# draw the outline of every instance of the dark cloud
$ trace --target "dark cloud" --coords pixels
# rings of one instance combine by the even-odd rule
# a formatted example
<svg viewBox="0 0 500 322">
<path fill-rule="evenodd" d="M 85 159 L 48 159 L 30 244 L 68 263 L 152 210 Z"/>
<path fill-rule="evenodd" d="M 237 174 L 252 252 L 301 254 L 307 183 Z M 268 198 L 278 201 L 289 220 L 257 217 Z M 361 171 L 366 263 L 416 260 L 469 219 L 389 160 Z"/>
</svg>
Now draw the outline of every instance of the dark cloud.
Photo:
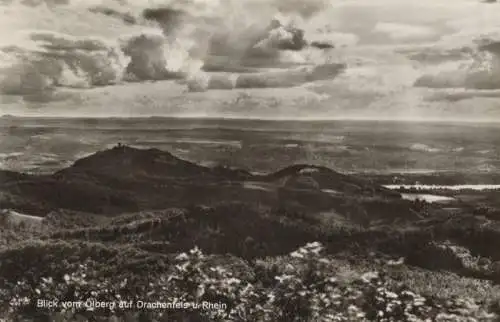
<svg viewBox="0 0 500 322">
<path fill-rule="evenodd" d="M 500 42 L 498 41 L 490 41 L 489 43 L 482 45 L 478 46 L 481 51 L 486 51 L 500 56 Z"/>
<path fill-rule="evenodd" d="M 106 7 L 104 6 L 97 6 L 95 7 L 89 8 L 88 10 L 93 13 L 103 14 L 103 15 L 119 19 L 125 23 L 131 25 L 137 24 L 138 20 L 135 16 L 128 12 L 121 12 L 115 9 Z"/>
<path fill-rule="evenodd" d="M 332 44 L 328 42 L 322 41 L 314 41 L 310 43 L 310 46 L 313 47 L 320 49 L 332 49 L 336 47 Z"/>
<path fill-rule="evenodd" d="M 165 33 L 171 33 L 182 24 L 183 20 L 188 16 L 187 12 L 179 9 L 175 9 L 167 7 L 163 7 L 159 8 L 150 8 L 144 9 L 142 15 L 144 19 L 158 22 L 161 26 Z"/>
</svg>

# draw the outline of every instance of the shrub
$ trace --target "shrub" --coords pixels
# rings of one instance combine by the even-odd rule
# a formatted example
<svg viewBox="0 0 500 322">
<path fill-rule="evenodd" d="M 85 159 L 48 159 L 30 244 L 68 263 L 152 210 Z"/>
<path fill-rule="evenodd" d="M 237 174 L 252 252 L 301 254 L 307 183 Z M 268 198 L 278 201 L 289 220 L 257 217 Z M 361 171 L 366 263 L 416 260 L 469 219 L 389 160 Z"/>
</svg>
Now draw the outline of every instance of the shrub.
<svg viewBox="0 0 500 322">
<path fill-rule="evenodd" d="M 125 277 L 118 274 L 105 276 L 90 262 L 85 262 L 69 273 L 59 278 L 45 277 L 35 280 L 25 277 L 8 289 L 0 289 L 0 295 L 6 300 L 3 304 L 3 315 L 10 320 L 23 316 L 35 321 L 43 314 L 65 320 L 72 320 L 76 315 L 91 317 L 102 317 L 109 321 L 120 321 L 119 317 L 129 316 L 127 321 L 167 321 L 189 319 L 200 321 L 274 321 L 278 322 L 309 321 L 313 322 L 356 321 L 495 321 L 496 316 L 486 304 L 456 297 L 445 299 L 418 294 L 402 283 L 394 283 L 388 279 L 384 271 L 359 274 L 353 278 L 346 278 L 336 270 L 332 259 L 325 257 L 322 245 L 315 241 L 283 257 L 257 261 L 251 266 L 236 257 L 204 255 L 199 248 L 172 256 L 172 261 L 161 270 L 142 271 Z M 38 299 L 101 301 L 108 303 L 133 302 L 132 308 L 109 305 L 102 308 L 87 306 L 72 308 L 35 308 Z M 140 300 L 152 303 L 189 303 L 184 309 L 140 310 L 137 306 Z M 192 303 L 219 303 L 218 307 L 202 308 Z"/>
</svg>

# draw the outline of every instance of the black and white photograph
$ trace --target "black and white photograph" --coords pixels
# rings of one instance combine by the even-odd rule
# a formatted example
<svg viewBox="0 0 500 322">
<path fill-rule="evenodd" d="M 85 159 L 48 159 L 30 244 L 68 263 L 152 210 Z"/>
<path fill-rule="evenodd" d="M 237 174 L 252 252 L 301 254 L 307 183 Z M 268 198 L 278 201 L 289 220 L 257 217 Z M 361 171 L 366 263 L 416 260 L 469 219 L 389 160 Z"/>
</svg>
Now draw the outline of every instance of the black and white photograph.
<svg viewBox="0 0 500 322">
<path fill-rule="evenodd" d="M 0 322 L 435 322 L 500 322 L 500 2 L 487 0 L 0 0 Z"/>
</svg>

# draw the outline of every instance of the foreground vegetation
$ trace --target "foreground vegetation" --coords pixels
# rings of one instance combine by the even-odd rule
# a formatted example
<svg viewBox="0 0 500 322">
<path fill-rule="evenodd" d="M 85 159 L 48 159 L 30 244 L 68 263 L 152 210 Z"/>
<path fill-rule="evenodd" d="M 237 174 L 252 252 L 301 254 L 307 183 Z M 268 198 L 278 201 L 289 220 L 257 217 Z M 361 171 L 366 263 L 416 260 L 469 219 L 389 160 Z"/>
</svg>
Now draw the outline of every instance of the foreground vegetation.
<svg viewBox="0 0 500 322">
<path fill-rule="evenodd" d="M 267 258 L 248 263 L 229 256 L 212 256 L 203 254 L 198 248 L 177 255 L 154 258 L 147 275 L 96 274 L 96 262 L 88 260 L 67 270 L 65 275 L 54 274 L 32 279 L 26 277 L 9 284 L 1 290 L 2 297 L 9 299 L 2 307 L 4 317 L 11 321 L 21 317 L 31 322 L 49 316 L 59 321 L 79 320 L 122 321 L 382 321 L 495 321 L 498 317 L 492 303 L 472 298 L 449 297 L 445 299 L 416 292 L 403 282 L 395 282 L 387 268 L 378 271 L 354 272 L 323 253 L 324 249 L 320 243 L 310 243 L 283 257 Z M 220 307 L 173 309 L 158 308 L 159 303 L 175 303 L 217 303 Z M 58 307 L 50 308 L 36 306 L 39 300 L 60 300 Z M 73 302 L 81 301 L 81 306 L 65 308 L 62 299 Z M 118 307 L 120 302 L 133 303 L 131 308 Z M 109 306 L 102 308 L 95 303 L 105 303 Z M 154 303 L 147 307 L 142 302 Z"/>
<path fill-rule="evenodd" d="M 395 232 L 375 233 L 360 227 L 334 226 L 318 229 L 315 221 L 302 221 L 297 214 L 279 213 L 271 214 L 269 209 L 227 203 L 217 208 L 197 207 L 183 210 L 176 209 L 128 214 L 103 220 L 90 217 L 86 223 L 71 214 L 59 214 L 57 222 L 49 217 L 41 227 L 21 227 L 3 231 L 0 252 L 0 316 L 7 320 L 38 321 L 51 317 L 53 321 L 319 321 L 498 321 L 500 288 L 491 280 L 467 276 L 464 267 L 474 271 L 478 258 L 470 254 L 463 254 L 451 243 L 426 243 L 424 233 L 406 232 L 399 246 L 395 245 L 399 238 Z M 398 260 L 379 251 L 388 243 L 401 254 L 406 249 L 415 249 L 414 239 L 427 246 L 428 264 L 437 265 L 433 258 L 444 258 L 439 266 L 420 268 L 410 265 L 411 253 Z M 160 303 L 214 303 L 220 307 L 200 308 L 162 308 Z M 59 300 L 57 307 L 38 306 L 40 300 Z M 80 303 L 80 307 L 64 308 L 62 301 Z M 130 307 L 119 307 L 119 302 L 132 303 Z M 152 307 L 146 308 L 139 301 L 151 303 Z M 306 242 L 318 237 L 323 242 Z M 103 302 L 109 306 L 101 308 L 96 303 Z M 415 261 L 425 267 L 425 260 Z M 363 238 L 374 245 L 371 249 Z M 349 241 L 355 245 L 347 247 Z M 280 254 L 280 250 L 290 250 Z"/>
</svg>

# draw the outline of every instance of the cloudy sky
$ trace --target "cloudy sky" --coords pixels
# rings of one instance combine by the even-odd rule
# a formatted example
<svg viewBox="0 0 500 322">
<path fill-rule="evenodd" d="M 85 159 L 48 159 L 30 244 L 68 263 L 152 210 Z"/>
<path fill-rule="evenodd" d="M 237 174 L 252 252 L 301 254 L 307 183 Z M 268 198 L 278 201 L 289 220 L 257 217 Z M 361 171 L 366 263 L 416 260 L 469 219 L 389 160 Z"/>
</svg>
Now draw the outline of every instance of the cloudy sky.
<svg viewBox="0 0 500 322">
<path fill-rule="evenodd" d="M 479 0 L 340 0 L 336 1 L 322 0 L 153 0 L 13 0 L 0 2 L 0 114 L 115 116 L 158 115 L 287 118 L 309 118 L 500 119 L 498 92 L 500 88 L 500 57 L 494 45 L 500 33 L 499 3 L 484 3 Z M 319 47 L 314 44 L 332 45 L 336 48 Z M 278 25 L 270 24 L 273 19 L 279 21 Z M 296 37 L 299 29 L 304 37 Z"/>
</svg>

